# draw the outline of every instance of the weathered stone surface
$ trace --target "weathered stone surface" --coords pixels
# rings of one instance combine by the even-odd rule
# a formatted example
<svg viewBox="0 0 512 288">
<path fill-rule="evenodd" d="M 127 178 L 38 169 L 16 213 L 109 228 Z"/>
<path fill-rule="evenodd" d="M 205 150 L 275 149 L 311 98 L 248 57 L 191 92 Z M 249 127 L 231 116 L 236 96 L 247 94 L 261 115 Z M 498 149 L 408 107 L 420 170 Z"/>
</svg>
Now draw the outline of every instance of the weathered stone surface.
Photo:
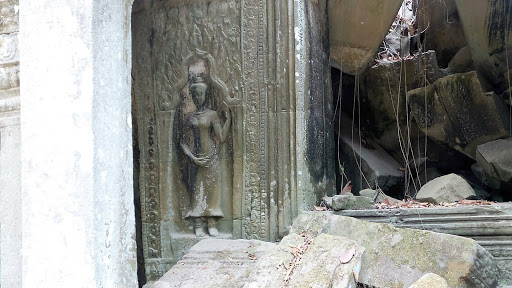
<svg viewBox="0 0 512 288">
<path fill-rule="evenodd" d="M 289 281 L 285 283 L 286 270 L 281 263 L 283 263 L 289 268 L 290 262 L 294 257 L 292 253 L 296 253 L 292 247 L 300 247 L 304 242 L 304 238 L 292 232 L 290 235 L 285 237 L 278 246 L 261 258 L 256 265 L 253 272 L 243 287 L 247 288 L 280 287 L 320 287 L 355 287 L 354 273 L 359 274 L 361 266 L 361 258 L 365 249 L 353 241 L 344 237 L 322 234 L 314 238 L 305 251 L 300 261 L 292 273 Z M 354 253 L 352 258 L 349 262 L 341 261 L 342 257 L 347 260 L 352 248 Z"/>
<path fill-rule="evenodd" d="M 449 287 L 447 282 L 445 279 L 438 275 L 433 273 L 430 273 L 426 274 L 417 281 L 414 283 L 408 288 L 434 288 L 432 287 L 439 288 L 447 288 Z"/>
<path fill-rule="evenodd" d="M 498 270 L 493 257 L 473 240 L 461 237 L 425 231 L 409 229 L 399 229 L 387 224 L 380 224 L 367 222 L 348 217 L 339 216 L 326 212 L 316 212 L 312 213 L 304 213 L 297 218 L 290 232 L 305 231 L 313 236 L 323 233 L 347 237 L 355 241 L 366 249 L 362 259 L 362 266 L 358 281 L 364 284 L 379 287 L 408 287 L 427 273 L 436 273 L 447 280 L 449 287 L 494 287 L 497 283 Z"/>
<path fill-rule="evenodd" d="M 147 287 L 155 288 L 162 287 L 244 287 L 248 288 L 271 287 L 328 287 L 355 287 L 354 274 L 359 274 L 361 267 L 361 259 L 365 249 L 353 241 L 344 237 L 323 234 L 313 239 L 307 236 L 302 236 L 292 233 L 282 239 L 279 245 L 255 240 L 232 240 L 206 239 L 193 246 L 187 254 L 161 278 Z M 288 275 L 287 269 L 294 260 L 296 266 L 292 273 Z M 286 275 L 291 277 L 286 281 Z"/>
<path fill-rule="evenodd" d="M 502 182 L 498 179 L 487 174 L 481 166 L 477 163 L 476 163 L 471 166 L 471 168 L 473 173 L 480 182 L 486 186 L 493 189 L 500 189 L 501 187 Z M 478 158 L 478 153 L 477 156 Z"/>
<path fill-rule="evenodd" d="M 140 151 L 140 192 L 145 264 L 147 279 L 156 280 L 175 263 L 193 241 L 184 237 L 205 234 L 199 216 L 207 217 L 211 227 L 217 215 L 217 231 L 230 237 L 274 241 L 284 236 L 298 212 L 316 204 L 323 195 L 332 195 L 335 191 L 335 179 L 333 151 L 332 102 L 330 93 L 326 93 L 330 87 L 326 0 L 315 1 L 297 0 L 292 6 L 280 1 L 247 0 L 177 1 L 150 2 L 135 0 L 132 20 L 133 34 L 133 84 L 134 114 L 137 126 L 137 140 Z M 205 116 L 195 104 L 192 83 L 202 77 L 205 83 L 206 99 L 202 106 L 211 116 Z M 197 215 L 205 211 L 200 206 L 199 213 L 191 213 L 204 197 L 208 206 L 217 203 L 216 215 Z M 200 155 L 211 164 L 201 168 L 202 161 L 194 161 Z M 205 150 L 195 143 L 216 143 Z M 213 127 L 221 123 L 223 133 L 217 133 Z M 226 126 L 228 113 L 231 117 L 231 124 Z M 194 125 L 195 118 L 203 127 Z"/>
<path fill-rule="evenodd" d="M 500 284 L 512 284 L 512 203 L 498 203 L 498 204 L 487 206 L 471 206 L 418 209 L 407 208 L 383 210 L 348 210 L 336 212 L 336 214 L 345 216 L 354 217 L 362 220 L 380 223 L 388 223 L 396 227 L 418 229 L 450 234 L 471 238 L 493 255 L 499 267 L 501 276 Z"/>
<path fill-rule="evenodd" d="M 22 266 L 22 230 L 21 167 L 21 130 L 19 113 L 15 116 L 2 113 L 1 104 L 0 100 L 0 209 L 0 285 L 2 287 L 21 287 L 22 281 L 22 273 L 20 273 Z"/>
<path fill-rule="evenodd" d="M 364 189 L 359 192 L 360 196 L 362 196 L 366 197 L 370 199 L 376 203 L 380 203 L 386 199 L 390 200 L 393 202 L 400 202 L 400 200 L 394 198 L 387 195 L 382 192 L 377 192 L 376 190 L 368 189 Z"/>
<path fill-rule="evenodd" d="M 156 285 L 168 285 L 168 287 L 189 287 L 193 288 L 202 287 L 242 287 L 256 266 L 256 259 L 260 259 L 264 255 L 273 250 L 276 244 L 254 240 L 237 240 L 205 239 L 192 247 L 185 256 L 151 287 L 161 287 Z M 276 268 L 277 264 L 272 267 Z M 288 253 L 293 258 L 292 254 Z"/>
<path fill-rule="evenodd" d="M 512 6 L 512 2 L 499 0 L 482 1 L 478 0 L 455 0 L 457 8 L 461 21 L 466 39 L 471 51 L 473 60 L 478 73 L 484 79 L 490 84 L 489 88 L 500 93 L 508 88 L 507 65 L 511 59 L 512 38 L 507 36 L 512 32 L 512 25 L 509 19 Z M 507 62 L 507 54 L 509 58 Z"/>
<path fill-rule="evenodd" d="M 19 20 L 18 10 L 19 12 L 18 0 L 0 0 L 0 32 L 1 34 L 14 32 L 19 30 Z"/>
<path fill-rule="evenodd" d="M 335 195 L 332 199 L 332 206 L 331 204 L 332 209 L 336 211 L 343 210 L 359 210 L 370 209 L 375 208 L 374 201 L 367 197 L 362 196 L 344 195 Z"/>
<path fill-rule="evenodd" d="M 444 202 L 450 203 L 466 199 L 474 198 L 476 195 L 472 187 L 461 176 L 454 174 L 448 174 L 434 179 L 423 185 L 417 194 L 416 199 L 420 201 L 424 201 L 434 203 L 436 204 Z"/>
<path fill-rule="evenodd" d="M 423 50 L 435 50 L 439 65 L 446 68 L 450 61 L 462 47 L 467 45 L 463 29 L 458 16 L 456 6 L 454 0 L 446 0 L 444 1 L 436 1 L 430 2 L 422 1 L 418 1 L 418 9 L 417 15 L 418 33 L 424 31 Z"/>
<path fill-rule="evenodd" d="M 483 169 L 486 173 L 492 177 L 500 180 L 506 182 L 512 181 L 512 138 L 500 139 L 477 146 L 476 157 L 477 162 Z"/>
<path fill-rule="evenodd" d="M 466 73 L 475 70 L 473 62 L 470 48 L 468 46 L 464 46 L 466 47 L 461 48 L 453 57 L 448 64 L 447 71 L 451 74 L 462 73 Z"/>
<path fill-rule="evenodd" d="M 440 79 L 425 88 L 418 88 L 407 93 L 408 100 L 412 114 L 421 130 L 431 138 L 446 143 L 457 150 L 474 159 L 477 145 L 504 137 L 509 134 L 504 127 L 501 117 L 497 111 L 495 100 L 491 97 L 483 93 L 477 76 L 475 72 L 451 75 Z"/>
<path fill-rule="evenodd" d="M 344 172 L 353 185 L 352 190 L 357 191 L 367 188 L 375 188 L 376 182 L 385 193 L 389 190 L 395 190 L 402 186 L 403 180 L 403 174 L 400 170 L 401 165 L 394 159 L 377 143 L 371 139 L 365 139 L 370 146 L 361 144 L 358 139 L 358 132 L 354 131 L 354 138 L 352 138 L 351 126 L 352 121 L 342 113 L 341 121 L 342 126 L 339 130 L 338 136 L 340 139 L 338 148 L 340 153 L 340 157 L 344 164 Z"/>
<path fill-rule="evenodd" d="M 331 56 L 340 62 L 342 67 L 343 72 L 355 75 L 360 73 L 366 69 L 368 64 L 373 58 L 377 50 L 387 33 L 402 3 L 402 0 L 335 0 L 328 3 L 329 35 Z"/>
<path fill-rule="evenodd" d="M 12 33 L 10 34 L 0 34 L 0 63 L 11 63 L 19 60 L 18 36 L 18 33 Z"/>
<path fill-rule="evenodd" d="M 131 0 L 112 1 L 106 0 L 83 1 L 44 0 L 40 1 L 20 1 L 20 22 L 23 23 L 19 45 L 21 64 L 21 124 L 21 186 L 22 208 L 23 259 L 22 264 L 22 285 L 26 287 L 137 287 L 137 282 L 133 180 L 131 102 L 131 51 L 132 43 L 130 34 Z M 15 52 L 5 53 L 2 46 L 0 53 L 0 59 Z"/>
<path fill-rule="evenodd" d="M 415 125 L 411 125 L 410 131 L 407 130 L 406 95 L 406 91 L 425 86 L 425 79 L 428 83 L 432 83 L 444 75 L 442 70 L 437 66 L 436 53 L 433 51 L 428 51 L 421 55 L 417 55 L 410 59 L 399 61 L 390 62 L 384 61 L 373 66 L 364 73 L 361 77 L 361 112 L 370 124 L 370 130 L 375 137 L 376 142 L 380 144 L 387 152 L 400 151 L 400 145 L 397 125 L 400 125 L 401 135 L 406 138 L 410 132 L 410 139 L 416 139 L 418 131 L 415 131 Z"/>
<path fill-rule="evenodd" d="M 305 252 L 301 262 L 289 282 L 290 287 L 326 287 L 345 287 L 347 288 L 356 286 L 356 281 L 353 276 L 360 274 L 362 256 L 365 250 L 364 248 L 348 238 L 324 234 L 319 234 L 312 242 Z M 278 287 L 276 286 L 258 286 L 261 287 Z"/>
</svg>

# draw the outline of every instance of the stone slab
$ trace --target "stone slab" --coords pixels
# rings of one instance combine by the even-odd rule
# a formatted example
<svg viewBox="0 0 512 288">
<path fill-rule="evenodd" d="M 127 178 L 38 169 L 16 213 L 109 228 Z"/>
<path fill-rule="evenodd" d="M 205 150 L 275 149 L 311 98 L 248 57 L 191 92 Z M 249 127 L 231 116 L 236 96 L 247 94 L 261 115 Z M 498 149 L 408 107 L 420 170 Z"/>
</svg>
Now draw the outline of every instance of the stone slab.
<svg viewBox="0 0 512 288">
<path fill-rule="evenodd" d="M 331 56 L 340 62 L 342 67 L 343 72 L 355 75 L 361 73 L 368 65 L 388 31 L 402 3 L 402 0 L 331 0 L 328 5 L 329 35 Z"/>
<path fill-rule="evenodd" d="M 430 137 L 438 141 L 445 143 L 469 157 L 475 160 L 476 147 L 481 144 L 505 137 L 509 134 L 505 128 L 493 97 L 484 93 L 476 72 L 470 72 L 461 74 L 455 74 L 441 78 L 426 87 L 412 90 L 407 93 L 407 99 L 413 115 L 420 129 Z"/>
<path fill-rule="evenodd" d="M 358 218 L 358 219 L 379 223 L 388 223 L 396 227 L 418 229 L 450 234 L 466 237 L 473 239 L 493 255 L 496 260 L 501 271 L 502 277 L 501 282 L 505 283 L 512 284 L 512 203 L 501 203 L 489 206 L 471 206 L 415 209 L 411 208 L 381 210 L 377 209 L 360 211 L 340 211 L 335 214 Z"/>
<path fill-rule="evenodd" d="M 512 138 L 507 139 L 500 139 L 477 146 L 476 158 L 477 162 L 487 174 L 504 182 L 512 182 Z"/>
<path fill-rule="evenodd" d="M 21 252 L 22 244 L 22 216 L 21 211 L 22 207 L 21 190 L 21 127 L 19 121 L 19 116 L 14 118 L 3 118 L 0 113 L 0 216 L 0 226 L 2 233 L 0 236 L 0 257 L 1 261 L 0 274 L 0 287 L 21 287 L 22 279 L 21 274 L 22 256 Z"/>
<path fill-rule="evenodd" d="M 363 259 L 359 283 L 379 287 L 407 287 L 411 285 L 427 273 L 434 273 L 446 279 L 450 287 L 493 287 L 497 285 L 498 269 L 492 255 L 474 241 L 468 238 L 420 230 L 395 228 L 392 225 L 368 222 L 349 217 L 345 217 L 323 212 L 313 212 L 299 215 L 292 227 L 291 232 L 304 231 L 314 237 L 322 233 L 346 237 L 355 241 L 366 249 Z"/>
<path fill-rule="evenodd" d="M 154 283 L 152 287 L 189 287 L 193 288 L 202 287 L 240 287 L 245 281 L 255 267 L 256 261 L 276 246 L 276 244 L 255 240 L 235 240 L 213 239 L 205 239 L 192 247 L 187 254 L 160 279 Z"/>
<path fill-rule="evenodd" d="M 21 82 L 22 122 L 21 128 L 22 214 L 23 259 L 21 272 L 24 287 L 137 287 L 137 273 L 133 179 L 131 100 L 131 6 L 132 0 L 113 1 L 101 0 L 76 1 L 56 0 L 20 1 L 20 16 L 21 28 L 19 42 Z M 0 48 L 0 61 L 17 54 Z"/>
</svg>

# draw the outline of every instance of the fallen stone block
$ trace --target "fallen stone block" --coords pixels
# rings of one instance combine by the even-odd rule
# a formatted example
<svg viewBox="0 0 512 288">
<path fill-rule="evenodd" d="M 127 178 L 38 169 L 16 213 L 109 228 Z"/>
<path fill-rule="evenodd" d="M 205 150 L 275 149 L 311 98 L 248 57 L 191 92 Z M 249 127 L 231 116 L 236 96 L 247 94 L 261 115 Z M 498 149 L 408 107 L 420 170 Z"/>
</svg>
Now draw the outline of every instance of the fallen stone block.
<svg viewBox="0 0 512 288">
<path fill-rule="evenodd" d="M 498 179 L 504 182 L 512 182 L 512 138 L 508 139 L 501 139 L 480 145 L 477 147 L 476 158 L 477 162 L 487 174 L 494 178 Z"/>
<path fill-rule="evenodd" d="M 396 203 L 400 203 L 401 201 L 387 195 L 382 192 L 377 191 L 372 189 L 364 189 L 359 192 L 360 196 L 366 197 L 370 199 L 376 203 L 381 203 L 386 199 L 391 201 L 392 202 Z"/>
<path fill-rule="evenodd" d="M 361 266 L 361 258 L 365 249 L 353 241 L 344 237 L 322 234 L 314 238 L 307 235 L 300 236 L 292 233 L 282 239 L 280 244 L 260 259 L 258 261 L 252 273 L 243 286 L 244 288 L 285 287 L 355 287 L 356 283 L 354 276 L 359 274 Z"/>
<path fill-rule="evenodd" d="M 471 168 L 473 173 L 480 182 L 488 187 L 492 188 L 493 189 L 500 189 L 501 187 L 501 182 L 500 180 L 493 177 L 486 173 L 482 167 L 476 163 L 471 166 Z M 477 157 L 478 159 L 478 155 L 477 153 Z"/>
<path fill-rule="evenodd" d="M 428 273 L 422 277 L 412 285 L 408 288 L 434 288 L 432 287 L 439 288 L 449 288 L 448 284 L 445 279 L 438 275 L 433 273 Z"/>
<path fill-rule="evenodd" d="M 374 201 L 368 197 L 348 195 L 336 195 L 332 197 L 332 202 L 331 206 L 334 211 L 344 210 L 360 210 L 371 209 L 375 208 Z"/>
<path fill-rule="evenodd" d="M 475 160 L 476 146 L 494 140 L 506 137 L 509 133 L 505 128 L 494 98 L 490 95 L 486 95 L 483 91 L 475 71 L 462 74 L 456 74 L 444 77 L 425 87 L 412 90 L 407 93 L 407 97 L 411 112 L 421 130 L 430 137 L 438 141 L 445 143 L 469 157 Z"/>
<path fill-rule="evenodd" d="M 373 58 L 389 29 L 402 3 L 402 0 L 333 0 L 328 2 L 329 36 L 331 58 L 332 57 L 342 63 L 343 72 L 356 75 L 362 72 Z"/>
<path fill-rule="evenodd" d="M 458 175 L 452 173 L 452 174 L 445 175 L 434 179 L 422 186 L 416 197 L 417 200 L 437 204 L 444 202 L 448 203 L 455 202 L 465 199 L 471 199 L 476 197 L 475 192 L 465 179 Z"/>
<path fill-rule="evenodd" d="M 240 283 L 244 283 L 254 269 L 257 260 L 274 248 L 277 244 L 254 240 L 234 240 L 212 239 L 205 239 L 193 246 L 186 255 L 161 278 L 149 287 L 154 288 L 177 287 L 203 288 L 208 287 L 241 287 Z"/>
<path fill-rule="evenodd" d="M 422 54 L 414 56 L 413 58 L 402 61 L 388 62 L 382 62 L 373 66 L 364 73 L 361 78 L 361 114 L 371 122 L 371 134 L 375 136 L 375 141 L 386 150 L 393 154 L 394 151 L 401 151 L 398 135 L 398 131 L 397 124 L 399 124 L 404 138 L 409 134 L 411 139 L 416 139 L 419 132 L 416 125 L 410 125 L 407 130 L 406 92 L 424 86 L 426 81 L 432 83 L 440 78 L 444 76 L 443 71 L 438 67 L 436 57 L 436 52 L 432 51 L 428 51 Z"/>
<path fill-rule="evenodd" d="M 340 138 L 339 145 L 340 156 L 344 164 L 344 173 L 352 183 L 352 191 L 359 191 L 366 188 L 374 188 L 376 182 L 385 193 L 389 190 L 396 190 L 401 189 L 403 182 L 403 172 L 400 171 L 401 165 L 394 159 L 379 145 L 370 139 L 367 139 L 367 145 L 362 145 L 356 136 L 352 139 L 351 129 L 349 129 L 351 121 L 348 117 L 342 114 L 342 127 L 340 128 L 338 137 Z M 357 131 L 353 134 L 357 135 Z"/>
<path fill-rule="evenodd" d="M 372 223 L 348 217 L 338 216 L 328 212 L 314 212 L 301 214 L 295 221 L 291 229 L 291 233 L 307 233 L 313 237 L 322 233 L 346 237 L 353 240 L 366 249 L 363 255 L 361 271 L 358 281 L 363 284 L 378 287 L 408 287 L 428 273 L 434 273 L 446 279 L 449 287 L 493 287 L 497 285 L 498 270 L 493 256 L 474 241 L 474 240 L 462 237 L 420 230 L 395 228 L 388 224 Z"/>
</svg>

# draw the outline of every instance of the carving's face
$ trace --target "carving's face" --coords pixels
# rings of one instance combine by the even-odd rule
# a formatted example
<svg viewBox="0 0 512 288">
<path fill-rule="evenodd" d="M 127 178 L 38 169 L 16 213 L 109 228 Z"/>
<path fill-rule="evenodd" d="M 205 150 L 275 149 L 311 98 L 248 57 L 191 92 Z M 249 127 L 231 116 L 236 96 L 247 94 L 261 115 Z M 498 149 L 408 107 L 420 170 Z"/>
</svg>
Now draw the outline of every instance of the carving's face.
<svg viewBox="0 0 512 288">
<path fill-rule="evenodd" d="M 196 84 L 192 84 L 190 88 L 192 96 L 192 97 L 196 99 L 197 103 L 200 107 L 203 107 L 204 104 L 206 99 L 206 95 L 207 85 L 203 83 L 194 83 Z"/>
</svg>

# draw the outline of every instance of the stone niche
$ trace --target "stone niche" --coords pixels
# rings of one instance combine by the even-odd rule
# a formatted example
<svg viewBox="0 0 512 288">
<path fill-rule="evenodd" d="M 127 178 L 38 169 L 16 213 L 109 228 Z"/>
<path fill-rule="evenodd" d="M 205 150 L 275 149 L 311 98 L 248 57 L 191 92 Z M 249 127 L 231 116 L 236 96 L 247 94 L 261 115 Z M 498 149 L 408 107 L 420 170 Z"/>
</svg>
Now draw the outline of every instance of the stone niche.
<svg viewBox="0 0 512 288">
<path fill-rule="evenodd" d="M 140 176 L 135 188 L 140 197 L 145 272 L 148 281 L 159 279 L 194 244 L 207 237 L 256 239 L 273 242 L 287 234 L 292 221 L 300 211 L 311 209 L 323 196 L 335 193 L 333 122 L 333 106 L 330 85 L 326 1 L 288 0 L 150 1 L 134 2 L 132 20 L 133 66 L 133 111 L 136 145 L 139 151 L 134 164 Z"/>
</svg>

